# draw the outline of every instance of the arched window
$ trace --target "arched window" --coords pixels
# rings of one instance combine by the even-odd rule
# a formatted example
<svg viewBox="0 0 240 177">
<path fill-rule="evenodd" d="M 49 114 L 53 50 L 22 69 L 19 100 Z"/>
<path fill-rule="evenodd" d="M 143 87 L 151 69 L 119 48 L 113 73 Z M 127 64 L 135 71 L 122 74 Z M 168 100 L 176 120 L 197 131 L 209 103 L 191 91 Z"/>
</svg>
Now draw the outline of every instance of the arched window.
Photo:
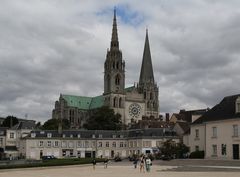
<svg viewBox="0 0 240 177">
<path fill-rule="evenodd" d="M 113 107 L 117 107 L 117 99 L 118 98 L 114 97 L 113 102 Z"/>
<path fill-rule="evenodd" d="M 112 63 L 113 69 L 115 69 L 115 62 Z"/>
<path fill-rule="evenodd" d="M 150 108 L 150 102 L 148 100 L 147 104 L 147 108 Z"/>
<path fill-rule="evenodd" d="M 116 67 L 118 70 L 119 68 L 119 62 L 117 62 Z"/>
<path fill-rule="evenodd" d="M 150 92 L 150 100 L 154 99 L 153 98 L 153 94 L 154 93 Z"/>
<path fill-rule="evenodd" d="M 110 75 L 107 75 L 107 91 L 110 91 L 111 90 L 110 86 L 111 88 L 111 83 L 110 78 L 111 80 Z"/>
<path fill-rule="evenodd" d="M 121 109 L 122 105 L 122 98 L 120 96 L 119 101 L 119 106 Z"/>
<path fill-rule="evenodd" d="M 115 80 L 115 85 L 120 85 L 120 75 L 116 75 Z"/>
<path fill-rule="evenodd" d="M 144 91 L 144 99 L 146 99 L 146 91 Z"/>
</svg>

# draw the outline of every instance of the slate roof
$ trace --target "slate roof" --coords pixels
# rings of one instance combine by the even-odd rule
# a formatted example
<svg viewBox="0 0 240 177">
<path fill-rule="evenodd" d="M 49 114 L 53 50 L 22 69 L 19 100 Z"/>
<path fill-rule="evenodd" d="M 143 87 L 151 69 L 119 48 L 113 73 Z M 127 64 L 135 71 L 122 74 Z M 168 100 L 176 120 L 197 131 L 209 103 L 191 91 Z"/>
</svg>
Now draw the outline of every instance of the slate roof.
<svg viewBox="0 0 240 177">
<path fill-rule="evenodd" d="M 213 121 L 224 120 L 228 119 L 239 118 L 240 120 L 240 113 L 236 113 L 236 108 L 235 106 L 236 100 L 239 96 L 240 98 L 240 94 L 235 95 L 229 96 L 228 96 L 223 99 L 220 103 L 216 105 L 211 109 L 204 114 L 198 119 L 192 124 L 200 124 L 204 122 Z"/>
<path fill-rule="evenodd" d="M 190 128 L 190 124 L 191 123 L 187 122 L 178 121 L 177 123 L 182 129 L 185 134 Z"/>
<path fill-rule="evenodd" d="M 36 125 L 35 122 L 36 121 L 28 121 L 24 122 L 20 122 L 12 127 L 11 129 L 15 130 L 26 129 L 34 129 Z"/>
<path fill-rule="evenodd" d="M 93 134 L 96 138 L 110 138 L 132 138 L 147 137 L 151 138 L 152 137 L 172 136 L 176 136 L 176 132 L 167 128 L 153 128 L 151 129 L 145 129 L 125 130 L 120 131 L 108 130 L 64 130 L 60 135 L 57 130 L 35 130 L 31 131 L 30 135 L 25 138 L 30 138 L 32 133 L 35 133 L 35 137 L 38 138 L 47 138 L 47 134 L 51 132 L 52 137 L 61 137 L 66 136 L 63 138 L 78 138 L 78 135 L 80 135 L 80 138 L 87 138 L 85 139 L 93 138 Z"/>
</svg>

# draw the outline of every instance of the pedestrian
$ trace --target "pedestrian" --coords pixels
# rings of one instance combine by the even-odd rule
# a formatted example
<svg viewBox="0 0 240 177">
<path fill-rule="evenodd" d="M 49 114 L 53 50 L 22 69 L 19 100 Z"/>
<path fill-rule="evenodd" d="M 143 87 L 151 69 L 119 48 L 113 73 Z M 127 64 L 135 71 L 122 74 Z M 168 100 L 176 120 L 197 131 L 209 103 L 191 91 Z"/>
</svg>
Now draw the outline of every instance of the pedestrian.
<svg viewBox="0 0 240 177">
<path fill-rule="evenodd" d="M 151 160 L 148 156 L 146 159 L 146 163 L 145 161 L 146 165 L 146 171 L 149 172 L 150 172 L 150 168 L 152 164 Z"/>
<path fill-rule="evenodd" d="M 133 165 L 134 163 L 134 168 L 136 169 L 137 168 L 138 158 L 136 156 L 134 159 Z"/>
<path fill-rule="evenodd" d="M 107 157 L 104 161 L 104 168 L 107 168 L 108 163 L 109 159 L 108 161 Z"/>
<path fill-rule="evenodd" d="M 143 155 L 140 159 L 140 173 L 142 172 L 146 172 L 144 170 L 145 158 Z"/>
<path fill-rule="evenodd" d="M 93 170 L 95 170 L 96 162 L 96 160 L 94 158 L 92 162 L 93 166 Z"/>
</svg>

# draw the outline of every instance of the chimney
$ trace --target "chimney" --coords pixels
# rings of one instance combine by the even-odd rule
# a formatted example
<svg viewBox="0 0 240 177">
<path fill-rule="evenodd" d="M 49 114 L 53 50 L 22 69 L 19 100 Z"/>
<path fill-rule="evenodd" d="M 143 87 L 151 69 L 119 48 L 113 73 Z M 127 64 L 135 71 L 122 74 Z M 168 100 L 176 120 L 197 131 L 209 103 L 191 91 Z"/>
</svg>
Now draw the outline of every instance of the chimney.
<svg viewBox="0 0 240 177">
<path fill-rule="evenodd" d="M 169 122 L 169 113 L 166 113 L 165 118 L 166 118 L 166 122 Z"/>
</svg>

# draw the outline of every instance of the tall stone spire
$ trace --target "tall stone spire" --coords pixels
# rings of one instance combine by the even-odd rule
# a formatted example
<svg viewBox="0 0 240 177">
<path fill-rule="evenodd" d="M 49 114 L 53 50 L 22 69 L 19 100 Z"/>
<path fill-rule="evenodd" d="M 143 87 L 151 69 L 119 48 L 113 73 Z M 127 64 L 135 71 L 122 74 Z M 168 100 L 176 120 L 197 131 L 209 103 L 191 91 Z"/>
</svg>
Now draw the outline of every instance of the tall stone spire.
<svg viewBox="0 0 240 177">
<path fill-rule="evenodd" d="M 112 32 L 112 36 L 110 44 L 110 50 L 107 50 L 106 61 L 105 59 L 104 68 L 104 94 L 117 93 L 124 93 L 125 83 L 125 63 L 122 58 L 122 53 L 120 49 L 119 48 L 118 34 L 117 27 L 116 13 L 116 9 L 114 9 L 113 23 Z"/>
<path fill-rule="evenodd" d="M 116 13 L 116 9 L 115 7 L 114 12 L 113 24 L 112 33 L 111 44 L 110 48 L 111 50 L 114 49 L 119 49 L 118 35 L 117 30 L 117 26 Z"/>
<path fill-rule="evenodd" d="M 139 81 L 139 85 L 141 85 L 148 82 L 154 83 L 154 77 L 152 64 L 150 48 L 149 43 L 148 34 L 148 30 L 146 30 L 146 34 L 144 50 L 143 55 L 141 70 L 140 75 Z"/>
</svg>

